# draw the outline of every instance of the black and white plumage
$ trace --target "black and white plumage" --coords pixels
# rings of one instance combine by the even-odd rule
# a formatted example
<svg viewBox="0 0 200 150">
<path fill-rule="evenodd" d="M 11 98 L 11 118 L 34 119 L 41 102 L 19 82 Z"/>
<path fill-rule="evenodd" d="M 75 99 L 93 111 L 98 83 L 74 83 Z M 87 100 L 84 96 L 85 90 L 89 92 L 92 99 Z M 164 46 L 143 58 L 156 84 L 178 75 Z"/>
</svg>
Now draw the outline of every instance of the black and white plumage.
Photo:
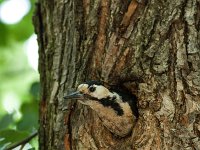
<svg viewBox="0 0 200 150">
<path fill-rule="evenodd" d="M 133 127 L 137 120 L 139 114 L 138 113 L 136 102 L 136 98 L 134 95 L 124 92 L 120 90 L 110 90 L 104 86 L 101 82 L 95 81 L 90 81 L 79 85 L 76 92 L 68 95 L 63 98 L 68 99 L 78 99 L 81 104 L 89 106 L 92 110 L 94 110 L 95 111 L 102 121 L 103 125 L 110 131 L 114 134 L 118 136 L 123 137 L 131 133 Z"/>
</svg>

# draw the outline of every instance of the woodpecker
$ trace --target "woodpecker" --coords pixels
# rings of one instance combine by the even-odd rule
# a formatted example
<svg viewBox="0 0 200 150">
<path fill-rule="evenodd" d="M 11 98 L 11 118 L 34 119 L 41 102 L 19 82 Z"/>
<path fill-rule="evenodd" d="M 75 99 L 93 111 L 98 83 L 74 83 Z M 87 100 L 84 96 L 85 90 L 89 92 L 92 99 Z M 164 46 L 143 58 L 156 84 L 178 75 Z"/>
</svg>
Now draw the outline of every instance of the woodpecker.
<svg viewBox="0 0 200 150">
<path fill-rule="evenodd" d="M 89 107 L 94 111 L 96 112 L 98 116 L 101 120 L 103 125 L 112 133 L 120 137 L 124 137 L 130 134 L 136 122 L 139 115 L 138 113 L 137 106 L 136 98 L 134 95 L 124 92 L 120 91 L 119 89 L 115 91 L 111 89 L 110 90 L 104 86 L 101 82 L 97 81 L 90 81 L 83 83 L 78 86 L 77 91 L 66 96 L 64 96 L 64 99 L 77 99 L 80 103 Z"/>
</svg>

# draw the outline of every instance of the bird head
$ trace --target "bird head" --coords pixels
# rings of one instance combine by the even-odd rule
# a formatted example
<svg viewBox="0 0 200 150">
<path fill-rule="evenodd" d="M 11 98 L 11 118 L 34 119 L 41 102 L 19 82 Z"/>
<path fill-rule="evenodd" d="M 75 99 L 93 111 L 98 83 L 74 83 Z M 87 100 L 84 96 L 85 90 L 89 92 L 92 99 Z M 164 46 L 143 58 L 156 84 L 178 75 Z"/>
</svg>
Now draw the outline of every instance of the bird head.
<svg viewBox="0 0 200 150">
<path fill-rule="evenodd" d="M 76 92 L 70 94 L 66 96 L 64 96 L 64 99 L 80 99 L 78 100 L 83 99 L 95 99 L 99 100 L 107 97 L 110 97 L 114 94 L 108 90 L 102 83 L 95 81 L 90 81 L 79 85 Z"/>
<path fill-rule="evenodd" d="M 64 96 L 64 99 L 77 99 L 82 104 L 89 107 L 99 116 L 100 120 L 105 127 L 112 133 L 121 137 L 125 137 L 126 135 L 130 134 L 133 128 L 134 123 L 136 122 L 136 118 L 133 116 L 136 114 L 133 114 L 134 112 L 128 102 L 124 102 L 121 95 L 117 93 L 116 89 L 114 93 L 111 87 L 110 90 L 100 83 L 95 81 L 90 81 L 81 84 L 78 86 L 76 92 L 70 94 L 66 96 Z"/>
</svg>

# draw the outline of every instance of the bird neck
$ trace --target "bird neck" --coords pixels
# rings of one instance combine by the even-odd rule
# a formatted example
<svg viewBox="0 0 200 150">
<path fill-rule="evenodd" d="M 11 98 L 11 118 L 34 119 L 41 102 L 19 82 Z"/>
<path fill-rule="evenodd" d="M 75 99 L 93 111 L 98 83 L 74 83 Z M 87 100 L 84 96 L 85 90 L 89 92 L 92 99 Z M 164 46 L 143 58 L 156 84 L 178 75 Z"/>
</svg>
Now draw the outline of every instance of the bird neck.
<svg viewBox="0 0 200 150">
<path fill-rule="evenodd" d="M 109 97 L 110 97 L 110 100 L 113 100 L 119 103 L 122 102 L 121 96 L 114 92 L 112 92 Z"/>
</svg>

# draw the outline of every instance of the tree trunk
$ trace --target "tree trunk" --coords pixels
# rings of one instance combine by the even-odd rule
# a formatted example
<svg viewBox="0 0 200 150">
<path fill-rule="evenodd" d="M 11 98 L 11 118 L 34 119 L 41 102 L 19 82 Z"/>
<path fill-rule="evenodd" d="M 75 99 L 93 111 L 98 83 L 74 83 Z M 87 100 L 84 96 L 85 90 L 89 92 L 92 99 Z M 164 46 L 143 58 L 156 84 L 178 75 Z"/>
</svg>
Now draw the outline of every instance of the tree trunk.
<svg viewBox="0 0 200 150">
<path fill-rule="evenodd" d="M 174 1 L 168 0 L 164 1 L 156 0 L 77 0 L 70 1 L 66 0 L 39 0 L 34 18 L 35 29 L 38 36 L 39 47 L 39 68 L 41 84 L 40 123 L 39 134 L 39 144 L 41 150 L 59 150 L 64 149 L 68 150 L 107 149 L 113 150 L 146 149 L 158 150 L 161 149 L 170 149 L 177 150 L 184 149 L 191 150 L 200 149 L 200 32 L 200 0 L 178 0 Z M 66 101 L 63 100 L 63 95 L 69 92 L 79 84 L 88 80 L 100 80 L 112 85 L 122 85 L 138 97 L 138 107 L 140 116 L 135 126 L 131 135 L 124 138 L 120 138 L 112 134 L 102 125 L 100 120 L 94 111 L 78 102 Z"/>
</svg>

